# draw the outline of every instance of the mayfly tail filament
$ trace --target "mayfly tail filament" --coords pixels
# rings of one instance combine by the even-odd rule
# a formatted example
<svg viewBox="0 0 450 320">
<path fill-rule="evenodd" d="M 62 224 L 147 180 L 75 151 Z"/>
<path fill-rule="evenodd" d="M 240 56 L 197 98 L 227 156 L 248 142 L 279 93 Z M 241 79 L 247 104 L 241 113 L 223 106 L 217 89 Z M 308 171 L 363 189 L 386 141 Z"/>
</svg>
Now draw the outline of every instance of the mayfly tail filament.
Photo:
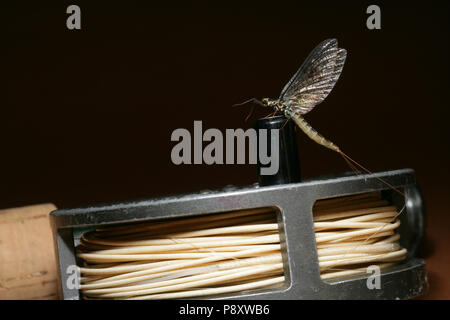
<svg viewBox="0 0 450 320">
<path fill-rule="evenodd" d="M 371 174 L 373 173 L 360 164 L 344 153 L 345 152 L 339 151 L 340 155 L 345 159 L 347 163 L 351 162 L 359 168 L 369 174 Z M 389 183 L 385 180 L 379 177 L 373 177 L 375 178 L 395 191 L 404 197 L 405 196 L 403 192 L 402 192 L 391 184 Z M 350 167 L 355 167 L 353 166 L 352 166 Z"/>
</svg>

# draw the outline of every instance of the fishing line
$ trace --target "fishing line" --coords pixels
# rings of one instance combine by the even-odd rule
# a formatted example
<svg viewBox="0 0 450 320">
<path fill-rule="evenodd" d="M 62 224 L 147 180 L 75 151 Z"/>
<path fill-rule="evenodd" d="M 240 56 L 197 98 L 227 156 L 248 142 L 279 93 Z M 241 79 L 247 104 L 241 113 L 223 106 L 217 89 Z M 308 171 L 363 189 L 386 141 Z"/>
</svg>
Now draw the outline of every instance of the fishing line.
<svg viewBox="0 0 450 320">
<path fill-rule="evenodd" d="M 345 203 L 345 209 L 336 207 L 336 200 L 320 200 L 315 205 L 313 209 L 316 240 L 321 275 L 322 279 L 329 279 L 366 272 L 368 266 L 377 263 L 382 269 L 406 258 L 407 250 L 401 247 L 399 243 L 400 235 L 394 232 L 401 223 L 397 218 L 403 209 L 398 212 L 396 207 L 388 205 L 387 201 L 381 203 L 373 208 L 374 199 L 382 199 L 379 193 L 369 195 L 366 199 L 358 197 L 344 197 L 337 200 L 338 202 Z"/>
<path fill-rule="evenodd" d="M 278 226 L 273 210 L 263 210 L 246 210 L 218 215 L 214 215 L 100 229 L 84 234 L 77 249 L 77 257 L 80 263 L 81 282 L 80 289 L 85 299 L 154 299 L 204 296 L 236 292 L 241 290 L 281 286 L 285 282 Z"/>
</svg>

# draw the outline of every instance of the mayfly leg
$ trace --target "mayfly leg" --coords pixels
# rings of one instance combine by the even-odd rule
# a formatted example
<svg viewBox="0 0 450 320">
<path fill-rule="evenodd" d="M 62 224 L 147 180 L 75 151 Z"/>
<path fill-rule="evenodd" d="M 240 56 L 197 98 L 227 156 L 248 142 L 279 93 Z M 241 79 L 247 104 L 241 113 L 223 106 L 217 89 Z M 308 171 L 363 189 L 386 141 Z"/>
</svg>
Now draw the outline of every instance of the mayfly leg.
<svg viewBox="0 0 450 320">
<path fill-rule="evenodd" d="M 287 123 L 288 123 L 289 119 L 286 119 L 286 120 L 280 130 L 283 130 Z"/>
<path fill-rule="evenodd" d="M 234 104 L 231 106 L 235 107 L 244 105 L 252 103 L 253 104 L 249 113 L 246 117 L 244 121 L 247 122 L 253 114 L 254 110 L 256 105 L 260 105 L 264 107 L 266 106 L 259 100 L 255 98 L 251 98 L 241 103 Z"/>
<path fill-rule="evenodd" d="M 266 116 L 262 119 L 264 119 L 272 117 L 277 113 L 277 111 L 273 111 L 275 112 L 270 113 Z"/>
</svg>

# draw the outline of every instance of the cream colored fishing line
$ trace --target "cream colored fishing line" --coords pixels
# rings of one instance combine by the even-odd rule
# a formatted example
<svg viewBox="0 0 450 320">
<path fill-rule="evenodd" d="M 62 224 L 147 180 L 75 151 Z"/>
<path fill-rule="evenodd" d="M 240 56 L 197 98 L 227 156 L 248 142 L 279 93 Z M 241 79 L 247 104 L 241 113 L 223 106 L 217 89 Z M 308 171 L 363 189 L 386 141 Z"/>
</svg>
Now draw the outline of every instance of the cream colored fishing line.
<svg viewBox="0 0 450 320">
<path fill-rule="evenodd" d="M 399 243 L 400 236 L 394 232 L 399 226 L 401 222 L 397 218 L 399 214 L 395 206 L 389 205 L 388 201 L 381 199 L 379 192 L 348 197 L 318 201 L 313 209 L 314 217 L 314 223 L 319 264 L 322 279 L 328 279 L 366 272 L 368 266 L 376 264 L 382 267 L 388 267 L 406 258 L 407 250 L 401 247 Z M 340 207 L 339 203 L 345 204 Z"/>
<path fill-rule="evenodd" d="M 84 234 L 77 249 L 77 257 L 80 262 L 81 284 L 80 289 L 84 299 L 164 299 L 206 297 L 215 295 L 236 293 L 247 290 L 258 289 L 280 288 L 285 282 L 281 245 L 276 216 L 272 209 L 266 208 L 187 218 L 183 218 L 147 223 L 101 228 Z M 314 226 L 316 234 L 318 260 L 323 280 L 365 272 L 367 266 L 374 263 L 386 268 L 405 258 L 406 251 L 398 245 L 399 236 L 394 233 L 400 222 L 391 220 L 397 216 L 397 210 L 377 194 L 366 194 L 342 198 L 318 201 L 314 208 Z"/>
<path fill-rule="evenodd" d="M 82 261 L 81 274 L 81 291 L 85 299 L 142 299 L 188 297 L 204 296 L 206 292 L 215 295 L 259 288 L 279 286 L 284 283 L 284 275 L 277 219 L 272 209 L 255 209 L 214 215 L 100 229 L 84 234 L 77 249 L 77 257 Z"/>
</svg>

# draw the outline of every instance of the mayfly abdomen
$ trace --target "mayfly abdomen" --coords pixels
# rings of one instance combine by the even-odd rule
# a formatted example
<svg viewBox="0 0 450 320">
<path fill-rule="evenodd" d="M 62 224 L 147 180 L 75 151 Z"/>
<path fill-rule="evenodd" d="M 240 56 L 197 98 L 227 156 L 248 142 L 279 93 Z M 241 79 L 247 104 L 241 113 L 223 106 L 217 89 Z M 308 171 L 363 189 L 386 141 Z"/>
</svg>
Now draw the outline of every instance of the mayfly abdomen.
<svg viewBox="0 0 450 320">
<path fill-rule="evenodd" d="M 314 141 L 321 145 L 322 145 L 332 150 L 337 152 L 341 152 L 338 146 L 326 139 L 310 126 L 302 116 L 298 114 L 295 114 L 295 115 L 291 117 L 302 130 L 309 137 Z"/>
</svg>

